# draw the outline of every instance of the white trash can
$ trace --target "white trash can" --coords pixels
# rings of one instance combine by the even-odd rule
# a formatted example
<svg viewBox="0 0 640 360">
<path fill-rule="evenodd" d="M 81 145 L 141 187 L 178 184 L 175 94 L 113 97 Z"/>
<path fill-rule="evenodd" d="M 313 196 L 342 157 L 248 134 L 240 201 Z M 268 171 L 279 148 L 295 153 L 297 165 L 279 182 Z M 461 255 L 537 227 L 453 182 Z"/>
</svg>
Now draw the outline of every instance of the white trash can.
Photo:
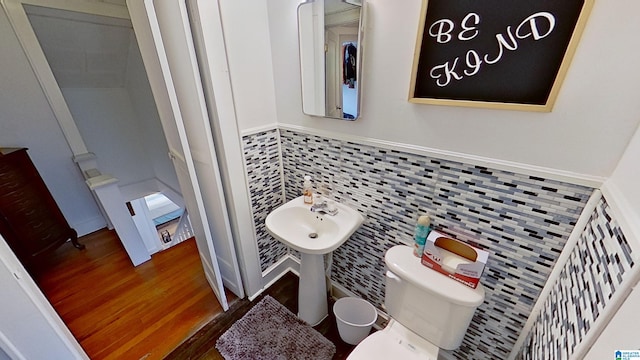
<svg viewBox="0 0 640 360">
<path fill-rule="evenodd" d="M 342 340 L 347 343 L 352 345 L 356 345 L 369 335 L 372 326 L 375 322 L 377 318 L 377 311 L 373 305 L 365 300 L 354 297 L 345 297 L 337 300 L 333 307 L 333 311 L 335 315 L 339 334 Z"/>
</svg>

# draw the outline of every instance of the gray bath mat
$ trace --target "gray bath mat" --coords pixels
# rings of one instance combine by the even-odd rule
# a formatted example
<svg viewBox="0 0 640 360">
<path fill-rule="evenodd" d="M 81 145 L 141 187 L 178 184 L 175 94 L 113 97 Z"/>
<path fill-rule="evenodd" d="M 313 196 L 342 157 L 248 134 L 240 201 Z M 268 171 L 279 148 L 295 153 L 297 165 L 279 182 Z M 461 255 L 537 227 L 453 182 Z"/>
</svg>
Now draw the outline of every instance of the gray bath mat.
<svg viewBox="0 0 640 360">
<path fill-rule="evenodd" d="M 226 360 L 273 360 L 278 359 L 282 360 L 297 359 L 331 359 L 336 350 L 335 345 L 314 329 L 298 318 L 281 304 L 270 296 L 266 296 L 239 320 L 232 325 L 217 341 L 216 348 Z"/>
</svg>

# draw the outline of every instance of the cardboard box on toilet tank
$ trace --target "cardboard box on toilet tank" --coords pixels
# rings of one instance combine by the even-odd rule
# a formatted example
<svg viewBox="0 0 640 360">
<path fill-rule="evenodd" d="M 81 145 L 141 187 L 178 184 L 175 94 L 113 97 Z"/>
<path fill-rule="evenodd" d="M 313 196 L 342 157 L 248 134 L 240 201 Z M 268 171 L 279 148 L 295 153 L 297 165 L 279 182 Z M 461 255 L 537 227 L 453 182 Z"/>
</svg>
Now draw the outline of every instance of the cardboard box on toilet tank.
<svg viewBox="0 0 640 360">
<path fill-rule="evenodd" d="M 488 252 L 474 247 L 455 239 L 453 239 L 437 231 L 431 231 L 427 238 L 421 260 L 422 264 L 455 280 L 472 288 L 476 288 L 485 267 L 488 257 Z"/>
</svg>

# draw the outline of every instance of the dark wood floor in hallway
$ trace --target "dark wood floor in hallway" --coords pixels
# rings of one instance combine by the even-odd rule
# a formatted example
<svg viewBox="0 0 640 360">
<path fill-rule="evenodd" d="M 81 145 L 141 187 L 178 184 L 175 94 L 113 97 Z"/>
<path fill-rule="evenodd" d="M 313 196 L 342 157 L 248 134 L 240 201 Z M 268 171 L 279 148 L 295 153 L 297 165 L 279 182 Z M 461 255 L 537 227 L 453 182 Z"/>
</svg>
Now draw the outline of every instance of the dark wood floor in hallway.
<svg viewBox="0 0 640 360">
<path fill-rule="evenodd" d="M 195 241 L 191 238 L 167 250 L 153 255 L 151 260 L 136 267 L 132 265 L 114 231 L 101 230 L 80 239 L 87 249 L 80 251 L 68 244 L 58 248 L 39 268 L 32 271 L 34 278 L 55 309 L 85 350 L 91 359 L 162 359 L 182 342 L 223 311 L 204 277 Z M 236 299 L 234 295 L 228 293 L 232 301 Z"/>
</svg>

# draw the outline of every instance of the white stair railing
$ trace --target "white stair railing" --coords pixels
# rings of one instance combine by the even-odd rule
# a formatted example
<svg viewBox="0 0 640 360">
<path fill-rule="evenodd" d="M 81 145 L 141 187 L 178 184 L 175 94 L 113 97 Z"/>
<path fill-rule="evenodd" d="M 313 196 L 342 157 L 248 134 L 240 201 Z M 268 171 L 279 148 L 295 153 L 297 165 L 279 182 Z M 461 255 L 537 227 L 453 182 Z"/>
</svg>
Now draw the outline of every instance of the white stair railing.
<svg viewBox="0 0 640 360">
<path fill-rule="evenodd" d="M 192 227 L 189 218 L 187 211 L 185 210 L 181 216 L 176 230 L 172 238 L 172 244 L 176 244 L 188 239 L 194 236 Z"/>
</svg>

